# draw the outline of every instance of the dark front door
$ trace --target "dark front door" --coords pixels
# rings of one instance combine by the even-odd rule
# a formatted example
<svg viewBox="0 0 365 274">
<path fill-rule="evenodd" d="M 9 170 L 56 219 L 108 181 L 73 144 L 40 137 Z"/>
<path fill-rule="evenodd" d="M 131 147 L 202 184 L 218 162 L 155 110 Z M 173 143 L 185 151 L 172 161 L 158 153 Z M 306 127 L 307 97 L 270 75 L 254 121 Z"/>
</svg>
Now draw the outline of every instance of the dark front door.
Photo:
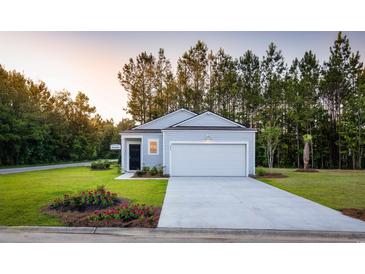
<svg viewBox="0 0 365 274">
<path fill-rule="evenodd" d="M 140 161 L 141 149 L 141 145 L 139 144 L 129 144 L 129 170 L 140 170 L 141 166 Z"/>
</svg>

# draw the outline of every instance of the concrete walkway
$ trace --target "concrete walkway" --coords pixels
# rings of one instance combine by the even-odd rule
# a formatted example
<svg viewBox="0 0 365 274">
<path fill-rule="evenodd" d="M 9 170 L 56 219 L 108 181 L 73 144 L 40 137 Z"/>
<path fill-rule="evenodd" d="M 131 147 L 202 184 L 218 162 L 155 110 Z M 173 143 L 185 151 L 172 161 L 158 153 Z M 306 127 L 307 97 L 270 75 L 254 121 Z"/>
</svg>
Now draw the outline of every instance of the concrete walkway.
<svg viewBox="0 0 365 274">
<path fill-rule="evenodd" d="M 262 242 L 268 243 L 295 242 L 324 242 L 328 243 L 339 242 L 350 242 L 354 243 L 361 242 L 365 242 L 365 233 L 329 232 L 319 232 L 293 231 L 241 230 L 194 229 L 158 229 L 136 228 L 106 228 L 84 227 L 0 227 L 0 243 L 105 243 L 109 242 L 114 243 L 211 243 L 237 243 L 241 242 L 246 243 L 251 242 L 255 243 Z"/>
<path fill-rule="evenodd" d="M 128 180 L 135 174 L 131 172 L 127 172 L 115 178 L 117 180 Z"/>
<path fill-rule="evenodd" d="M 343 215 L 339 212 L 251 178 L 243 177 L 171 177 L 169 181 L 158 226 L 168 228 L 215 228 L 238 229 L 258 229 L 336 231 L 352 231 L 365 232 L 365 222 Z"/>
<path fill-rule="evenodd" d="M 165 177 L 155 178 L 149 178 L 139 177 L 141 178 L 137 177 L 133 178 L 131 177 L 135 174 L 132 172 L 127 172 L 115 178 L 115 180 L 129 180 L 127 181 L 134 180 L 156 180 L 169 179 Z"/>
<path fill-rule="evenodd" d="M 64 168 L 71 167 L 77 167 L 86 166 L 90 166 L 91 162 L 84 162 L 80 163 L 60 164 L 53 165 L 39 166 L 16 168 L 0 169 L 0 174 L 9 174 L 25 172 L 34 171 L 47 170 Z"/>
</svg>

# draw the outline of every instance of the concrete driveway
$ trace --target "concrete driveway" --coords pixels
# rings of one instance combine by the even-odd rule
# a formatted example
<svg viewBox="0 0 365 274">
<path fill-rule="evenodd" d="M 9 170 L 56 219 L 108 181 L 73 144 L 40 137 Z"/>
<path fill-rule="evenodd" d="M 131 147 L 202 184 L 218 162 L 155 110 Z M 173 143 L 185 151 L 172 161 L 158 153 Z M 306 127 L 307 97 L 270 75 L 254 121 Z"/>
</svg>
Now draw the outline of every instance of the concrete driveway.
<svg viewBox="0 0 365 274">
<path fill-rule="evenodd" d="M 303 198 L 250 178 L 244 177 L 171 177 L 169 181 L 158 227 L 173 228 L 216 228 L 239 229 L 261 229 L 294 230 L 339 231 L 350 231 L 365 232 L 365 222 L 343 215 L 339 212 Z"/>
</svg>

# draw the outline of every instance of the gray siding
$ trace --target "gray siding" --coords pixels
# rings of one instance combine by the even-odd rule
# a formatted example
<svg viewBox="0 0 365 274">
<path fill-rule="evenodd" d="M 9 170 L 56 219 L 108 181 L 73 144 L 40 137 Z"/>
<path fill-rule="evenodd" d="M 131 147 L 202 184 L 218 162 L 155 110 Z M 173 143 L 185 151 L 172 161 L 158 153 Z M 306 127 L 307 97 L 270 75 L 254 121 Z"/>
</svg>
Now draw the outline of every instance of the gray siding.
<svg viewBox="0 0 365 274">
<path fill-rule="evenodd" d="M 152 167 L 160 165 L 162 165 L 163 161 L 163 146 L 162 133 L 125 133 L 121 135 L 123 136 L 121 137 L 126 139 L 127 141 L 129 137 L 136 141 L 135 137 L 137 137 L 141 136 L 142 138 L 141 147 L 142 153 L 141 166 L 147 166 Z M 157 155 L 149 155 L 148 152 L 148 139 L 158 139 L 159 141 L 159 154 Z M 127 152 L 126 142 L 123 144 L 122 142 L 122 161 L 123 169 L 128 169 L 125 167 L 126 163 L 125 158 L 126 158 Z"/>
<path fill-rule="evenodd" d="M 204 141 L 208 134 L 213 142 L 248 142 L 248 153 L 249 169 L 248 173 L 251 175 L 255 175 L 255 132 L 226 131 L 220 130 L 207 130 L 185 131 L 180 130 L 180 131 L 163 131 L 164 145 L 164 155 L 165 159 L 164 166 L 165 173 L 169 173 L 169 164 L 170 160 L 169 145 L 171 141 Z"/>
<path fill-rule="evenodd" d="M 146 133 L 148 134 L 143 134 L 143 158 L 142 167 L 147 166 L 152 167 L 160 165 L 162 166 L 163 162 L 163 138 L 161 133 Z M 159 141 L 159 154 L 157 155 L 148 155 L 148 139 L 158 139 Z"/>
</svg>

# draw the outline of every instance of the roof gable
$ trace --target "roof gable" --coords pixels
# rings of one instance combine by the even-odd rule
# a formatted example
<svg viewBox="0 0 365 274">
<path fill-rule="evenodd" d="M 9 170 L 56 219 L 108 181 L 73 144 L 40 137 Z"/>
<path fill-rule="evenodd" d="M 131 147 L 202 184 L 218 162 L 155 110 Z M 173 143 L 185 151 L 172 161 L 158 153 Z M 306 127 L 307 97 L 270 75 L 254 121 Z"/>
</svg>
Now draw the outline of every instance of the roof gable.
<svg viewBox="0 0 365 274">
<path fill-rule="evenodd" d="M 182 108 L 173 112 L 167 114 L 163 116 L 151 121 L 141 125 L 134 128 L 132 129 L 163 129 L 191 118 L 197 115 L 197 114 L 188 110 Z"/>
<path fill-rule="evenodd" d="M 190 118 L 190 119 L 181 122 L 172 126 L 175 128 L 182 127 L 231 127 L 245 128 L 244 126 L 237 123 L 221 116 L 209 111 L 203 113 Z"/>
</svg>

